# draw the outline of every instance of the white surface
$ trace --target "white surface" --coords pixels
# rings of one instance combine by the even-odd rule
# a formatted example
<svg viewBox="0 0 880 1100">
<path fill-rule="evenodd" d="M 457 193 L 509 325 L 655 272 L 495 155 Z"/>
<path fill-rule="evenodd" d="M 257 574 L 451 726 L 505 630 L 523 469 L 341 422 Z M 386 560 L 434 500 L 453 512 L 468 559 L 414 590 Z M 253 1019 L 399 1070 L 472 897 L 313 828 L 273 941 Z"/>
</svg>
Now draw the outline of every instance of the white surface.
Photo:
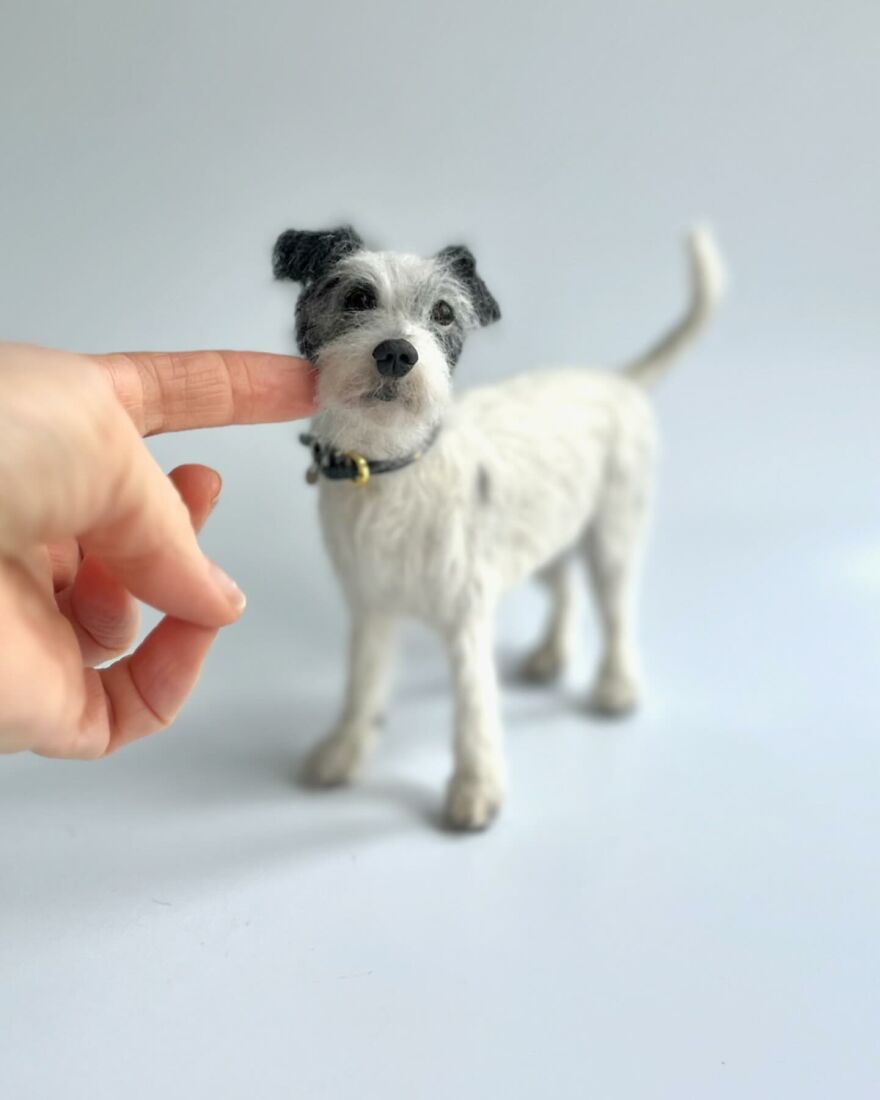
<svg viewBox="0 0 880 1100">
<path fill-rule="evenodd" d="M 345 10 L 276 3 L 209 9 L 193 2 L 124 5 L 88 0 L 23 6 L 3 17 L 0 333 L 89 349 L 221 345 L 289 349 L 290 289 L 270 284 L 268 253 L 279 229 L 349 217 L 378 244 L 427 250 L 468 239 L 507 316 L 469 344 L 459 378 L 481 382 L 542 361 L 623 359 L 659 331 L 684 298 L 677 232 L 695 216 L 712 215 L 733 276 L 732 296 L 713 334 L 657 396 L 667 450 L 643 609 L 649 707 L 631 723 L 599 726 L 577 711 L 593 634 L 564 693 L 506 692 L 512 798 L 495 830 L 475 838 L 452 838 L 434 827 L 449 766 L 449 706 L 439 648 L 415 634 L 385 742 L 362 789 L 328 796 L 301 792 L 290 775 L 337 707 L 343 615 L 322 555 L 294 427 L 241 429 L 154 441 L 161 462 L 208 461 L 222 469 L 227 491 L 204 541 L 250 595 L 247 617 L 218 642 L 196 697 L 175 730 L 95 766 L 6 758 L 0 765 L 0 1093 L 11 1100 L 279 1096 L 311 1098 L 608 1097 L 614 1100 L 875 1097 L 878 1078 L 878 658 L 880 642 L 878 215 L 876 5 L 786 3 L 575 5 L 446 4 L 427 10 L 386 1 Z M 506 608 L 505 664 L 537 634 L 540 596 L 527 591 Z"/>
</svg>

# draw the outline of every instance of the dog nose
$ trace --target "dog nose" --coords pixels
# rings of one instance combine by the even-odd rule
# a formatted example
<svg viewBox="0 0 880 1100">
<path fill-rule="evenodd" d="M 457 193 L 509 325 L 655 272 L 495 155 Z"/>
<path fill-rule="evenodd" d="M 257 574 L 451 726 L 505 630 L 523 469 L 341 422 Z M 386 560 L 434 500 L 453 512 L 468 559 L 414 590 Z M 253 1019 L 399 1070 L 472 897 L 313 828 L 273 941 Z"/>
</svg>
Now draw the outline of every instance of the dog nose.
<svg viewBox="0 0 880 1100">
<path fill-rule="evenodd" d="M 393 378 L 402 378 L 411 370 L 418 360 L 418 353 L 415 347 L 408 341 L 404 339 L 390 339 L 380 342 L 374 349 L 372 354 L 376 362 L 377 369 L 382 376 Z"/>
</svg>

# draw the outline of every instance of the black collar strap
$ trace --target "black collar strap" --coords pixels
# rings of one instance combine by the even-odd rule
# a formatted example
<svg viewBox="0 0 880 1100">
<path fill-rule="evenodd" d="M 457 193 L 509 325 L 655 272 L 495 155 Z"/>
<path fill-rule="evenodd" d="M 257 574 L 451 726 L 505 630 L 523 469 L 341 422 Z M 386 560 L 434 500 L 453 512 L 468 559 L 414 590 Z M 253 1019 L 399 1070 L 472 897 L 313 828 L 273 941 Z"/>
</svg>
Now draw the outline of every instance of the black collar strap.
<svg viewBox="0 0 880 1100">
<path fill-rule="evenodd" d="M 440 430 L 438 425 L 433 431 L 426 443 L 419 451 L 397 459 L 371 460 L 354 451 L 342 452 L 322 444 L 310 434 L 300 435 L 300 442 L 312 449 L 312 464 L 306 474 L 306 479 L 309 484 L 315 484 L 321 475 L 330 480 L 348 480 L 359 486 L 365 485 L 372 476 L 393 472 L 404 468 L 418 461 L 436 440 Z"/>
</svg>

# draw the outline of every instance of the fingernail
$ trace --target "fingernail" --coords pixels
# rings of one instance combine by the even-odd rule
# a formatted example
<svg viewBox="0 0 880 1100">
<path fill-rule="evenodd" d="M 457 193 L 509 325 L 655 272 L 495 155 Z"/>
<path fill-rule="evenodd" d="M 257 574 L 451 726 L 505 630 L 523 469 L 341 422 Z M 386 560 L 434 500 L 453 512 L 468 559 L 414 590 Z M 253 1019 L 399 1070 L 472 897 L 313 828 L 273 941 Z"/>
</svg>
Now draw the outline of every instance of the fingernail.
<svg viewBox="0 0 880 1100">
<path fill-rule="evenodd" d="M 234 580 L 214 562 L 209 562 L 211 571 L 217 585 L 227 599 L 239 613 L 246 607 L 246 597 Z"/>
<path fill-rule="evenodd" d="M 210 508 L 213 510 L 220 498 L 223 486 L 222 479 L 219 474 L 214 471 L 215 479 L 215 490 L 210 503 Z"/>
</svg>

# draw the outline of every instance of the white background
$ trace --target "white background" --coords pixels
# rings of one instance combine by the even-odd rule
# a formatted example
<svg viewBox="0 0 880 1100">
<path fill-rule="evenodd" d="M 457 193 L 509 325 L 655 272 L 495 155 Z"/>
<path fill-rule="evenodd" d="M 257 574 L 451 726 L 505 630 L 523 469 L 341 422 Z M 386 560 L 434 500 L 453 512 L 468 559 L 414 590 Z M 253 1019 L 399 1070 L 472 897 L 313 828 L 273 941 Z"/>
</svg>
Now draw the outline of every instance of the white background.
<svg viewBox="0 0 880 1100">
<path fill-rule="evenodd" d="M 427 253 L 459 239 L 470 243 L 506 317 L 470 341 L 457 376 L 463 385 L 547 361 L 621 362 L 677 316 L 686 297 L 679 237 L 695 217 L 713 221 L 733 276 L 730 296 L 712 332 L 656 397 L 666 445 L 658 515 L 645 585 L 643 636 L 650 688 L 646 710 L 629 723 L 598 725 L 580 707 L 595 643 L 591 625 L 564 691 L 505 691 L 512 797 L 493 832 L 462 840 L 436 827 L 449 760 L 449 702 L 439 646 L 414 632 L 385 743 L 361 789 L 325 796 L 303 793 L 291 779 L 306 748 L 331 724 L 340 690 L 344 614 L 323 555 L 295 426 L 234 429 L 154 440 L 162 464 L 203 461 L 221 468 L 227 488 L 204 542 L 249 594 L 247 615 L 216 644 L 198 692 L 174 730 L 98 765 L 63 764 L 22 757 L 0 761 L 0 1092 L 11 1100 L 177 1097 L 436 1098 L 682 1099 L 877 1096 L 880 565 L 876 472 L 880 466 L 880 159 L 877 154 L 879 10 L 875 2 L 575 3 L 233 3 L 4 0 L 0 17 L 0 335 L 83 350 L 225 346 L 291 351 L 293 288 L 272 283 L 268 255 L 279 230 L 352 220 L 372 244 Z M 507 670 L 537 631 L 542 601 L 529 590 L 504 608 L 500 661 Z"/>
</svg>

